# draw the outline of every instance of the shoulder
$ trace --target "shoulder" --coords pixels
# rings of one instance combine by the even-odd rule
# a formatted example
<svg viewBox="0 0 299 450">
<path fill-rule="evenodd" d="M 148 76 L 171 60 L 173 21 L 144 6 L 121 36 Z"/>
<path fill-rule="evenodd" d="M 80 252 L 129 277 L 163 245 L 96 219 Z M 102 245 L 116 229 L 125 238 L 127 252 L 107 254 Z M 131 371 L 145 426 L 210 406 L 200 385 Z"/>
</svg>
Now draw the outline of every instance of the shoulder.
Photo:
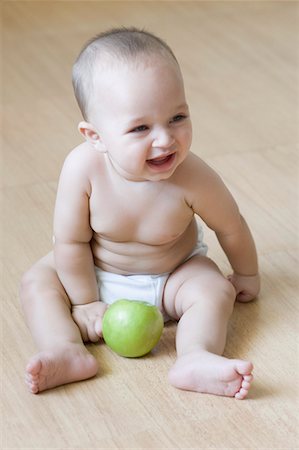
<svg viewBox="0 0 299 450">
<path fill-rule="evenodd" d="M 183 162 L 178 168 L 175 175 L 180 182 L 184 184 L 186 188 L 190 188 L 191 190 L 200 188 L 203 189 L 206 187 L 209 188 L 211 184 L 219 182 L 220 177 L 212 167 L 211 167 L 199 157 L 193 153 L 190 152 L 187 157 Z"/>
<path fill-rule="evenodd" d="M 81 173 L 85 175 L 91 175 L 95 169 L 95 168 L 99 169 L 99 167 L 104 166 L 103 160 L 104 162 L 103 154 L 98 151 L 90 146 L 86 141 L 71 150 L 65 159 L 63 165 L 63 171 L 75 171 L 76 174 Z"/>
<path fill-rule="evenodd" d="M 72 150 L 70 152 L 67 156 L 64 162 L 64 166 L 76 168 L 77 167 L 83 171 L 88 169 L 91 170 L 94 164 L 100 164 L 102 154 L 93 148 L 86 142 L 84 142 L 76 147 Z"/>
<path fill-rule="evenodd" d="M 234 200 L 219 174 L 211 167 L 196 155 L 190 153 L 186 159 L 182 164 L 181 170 L 178 174 L 179 184 L 183 189 L 186 203 L 191 207 L 194 212 L 208 222 L 210 221 L 210 215 L 212 210 L 219 211 L 224 208 L 235 208 Z"/>
<path fill-rule="evenodd" d="M 66 180 L 71 179 L 73 182 L 75 179 L 77 184 L 85 185 L 87 190 L 90 190 L 90 186 L 93 175 L 97 170 L 98 174 L 104 166 L 103 161 L 103 154 L 92 148 L 86 141 L 73 149 L 69 153 L 65 159 L 62 168 L 61 172 L 60 179 Z"/>
</svg>

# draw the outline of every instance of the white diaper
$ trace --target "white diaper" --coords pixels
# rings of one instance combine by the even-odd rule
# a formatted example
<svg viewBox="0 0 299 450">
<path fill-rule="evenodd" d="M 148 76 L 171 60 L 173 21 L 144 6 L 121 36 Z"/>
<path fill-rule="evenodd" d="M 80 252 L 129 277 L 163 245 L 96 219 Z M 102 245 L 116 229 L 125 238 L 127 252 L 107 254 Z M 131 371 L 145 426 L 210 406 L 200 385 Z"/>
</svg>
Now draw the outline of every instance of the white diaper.
<svg viewBox="0 0 299 450">
<path fill-rule="evenodd" d="M 156 275 L 143 274 L 131 275 L 120 275 L 104 271 L 97 267 L 95 267 L 95 271 L 100 295 L 100 300 L 107 304 L 111 304 L 120 299 L 124 299 L 145 301 L 153 305 L 155 305 L 163 312 L 162 302 L 165 285 L 170 273 L 164 273 Z M 199 225 L 198 230 L 198 240 L 196 246 L 184 262 L 196 255 L 201 255 L 205 256 L 207 253 L 208 247 L 203 241 L 203 230 Z M 164 321 L 170 319 L 164 315 Z"/>
<path fill-rule="evenodd" d="M 97 267 L 95 267 L 96 276 L 98 284 L 100 296 L 100 300 L 107 304 L 111 304 L 120 299 L 124 299 L 145 301 L 149 303 L 158 306 L 161 310 L 164 289 L 169 273 L 154 275 L 121 275 L 108 272 L 102 270 Z"/>
</svg>

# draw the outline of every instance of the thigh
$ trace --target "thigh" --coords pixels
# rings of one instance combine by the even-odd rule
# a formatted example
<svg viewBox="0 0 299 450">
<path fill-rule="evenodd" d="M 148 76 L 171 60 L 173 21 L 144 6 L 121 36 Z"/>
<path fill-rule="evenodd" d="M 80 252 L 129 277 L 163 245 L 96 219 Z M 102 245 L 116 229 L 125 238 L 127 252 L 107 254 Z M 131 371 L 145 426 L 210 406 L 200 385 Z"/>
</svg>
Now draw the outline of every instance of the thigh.
<svg viewBox="0 0 299 450">
<path fill-rule="evenodd" d="M 223 275 L 217 265 L 209 258 L 205 256 L 201 256 L 197 255 L 181 265 L 169 276 L 165 287 L 163 299 L 163 305 L 164 309 L 169 316 L 177 320 L 181 317 L 183 310 L 187 308 L 189 302 L 193 302 L 195 298 L 204 295 L 207 299 L 207 301 L 215 297 L 215 293 L 225 285 L 230 284 Z M 182 289 L 188 286 L 188 289 Z M 178 295 L 183 293 L 186 295 L 180 295 Z M 186 302 L 183 306 L 182 302 Z"/>
</svg>

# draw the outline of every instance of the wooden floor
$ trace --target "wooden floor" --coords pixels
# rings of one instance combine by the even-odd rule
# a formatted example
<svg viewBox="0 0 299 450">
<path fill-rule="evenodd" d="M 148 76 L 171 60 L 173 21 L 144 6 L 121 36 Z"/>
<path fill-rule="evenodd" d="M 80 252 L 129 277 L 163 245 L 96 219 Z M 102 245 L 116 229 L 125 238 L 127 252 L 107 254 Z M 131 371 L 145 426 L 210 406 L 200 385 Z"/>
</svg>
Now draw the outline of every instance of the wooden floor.
<svg viewBox="0 0 299 450">
<path fill-rule="evenodd" d="M 298 402 L 298 204 L 298 89 L 298 2 L 226 2 L 150 1 L 92 2 L 2 1 L 3 75 L 3 168 L 1 185 L 3 288 L 1 303 L 2 325 L 1 393 L 2 415 L 2 449 L 143 449 L 147 448 L 294 449 L 299 447 L 295 409 Z M 259 251 L 263 285 L 259 300 L 247 305 L 237 305 L 230 323 L 226 356 L 252 359 L 255 365 L 255 380 L 249 398 L 244 401 L 178 391 L 168 385 L 167 372 L 175 358 L 174 341 L 176 324 L 167 325 L 161 341 L 152 355 L 138 360 L 123 359 L 114 355 L 103 345 L 90 345 L 89 349 L 101 363 L 100 375 L 90 381 L 77 383 L 33 396 L 28 393 L 23 382 L 23 371 L 27 360 L 36 350 L 21 314 L 18 295 L 18 284 L 22 273 L 51 248 L 53 206 L 60 167 L 68 151 L 81 140 L 76 128 L 80 116 L 72 94 L 70 79 L 71 65 L 80 48 L 89 37 L 109 27 L 134 24 L 156 32 L 172 46 L 181 64 L 193 116 L 194 136 L 193 150 L 219 171 L 235 196 L 253 231 Z M 207 231 L 210 254 L 227 274 L 228 265 L 213 235 Z"/>
</svg>

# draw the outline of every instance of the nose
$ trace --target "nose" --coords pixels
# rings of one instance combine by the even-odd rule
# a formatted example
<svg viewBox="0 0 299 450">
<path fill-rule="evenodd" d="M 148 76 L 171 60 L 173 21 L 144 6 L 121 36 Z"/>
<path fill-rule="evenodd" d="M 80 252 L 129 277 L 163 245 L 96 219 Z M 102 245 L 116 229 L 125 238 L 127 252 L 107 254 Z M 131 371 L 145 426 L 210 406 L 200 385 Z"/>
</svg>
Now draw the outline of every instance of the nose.
<svg viewBox="0 0 299 450">
<path fill-rule="evenodd" d="M 168 149 L 170 147 L 174 144 L 174 138 L 169 130 L 165 128 L 161 128 L 157 130 L 156 129 L 154 136 L 153 142 L 152 143 L 152 147 L 156 148 L 156 147 Z"/>
</svg>

